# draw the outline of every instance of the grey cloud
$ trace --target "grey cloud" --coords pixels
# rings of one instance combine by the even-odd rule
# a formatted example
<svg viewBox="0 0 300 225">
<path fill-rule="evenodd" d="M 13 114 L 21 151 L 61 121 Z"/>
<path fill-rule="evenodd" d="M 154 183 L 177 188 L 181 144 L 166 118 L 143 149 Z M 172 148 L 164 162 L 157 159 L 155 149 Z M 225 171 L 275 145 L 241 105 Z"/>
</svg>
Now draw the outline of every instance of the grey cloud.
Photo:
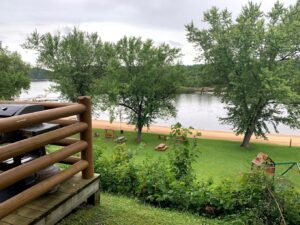
<svg viewBox="0 0 300 225">
<path fill-rule="evenodd" d="M 145 38 L 151 38 L 157 43 L 166 42 L 175 47 L 182 48 L 187 62 L 192 62 L 192 58 L 194 57 L 193 50 L 186 41 L 184 25 L 194 21 L 197 26 L 205 27 L 201 20 L 203 12 L 214 6 L 221 8 L 227 8 L 236 17 L 242 6 L 246 4 L 248 0 L 144 0 L 25 0 L 0 0 L 0 39 L 4 45 L 8 45 L 10 49 L 19 51 L 27 61 L 34 62 L 34 53 L 29 54 L 25 51 L 21 49 L 20 45 L 25 41 L 26 36 L 35 29 L 43 33 L 49 31 L 54 33 L 57 29 L 63 34 L 67 33 L 74 26 L 81 28 L 83 25 L 91 31 L 97 31 L 100 35 L 105 36 L 107 40 L 111 40 L 120 35 L 129 35 L 141 36 Z M 262 7 L 264 11 L 269 10 L 276 0 L 251 0 L 257 2 L 262 2 Z M 296 0 L 284 0 L 285 5 L 295 4 Z"/>
<path fill-rule="evenodd" d="M 169 44 L 174 47 L 179 48 L 183 47 L 183 44 L 182 43 L 170 40 L 169 39 L 168 44 Z"/>
<path fill-rule="evenodd" d="M 194 0 L 154 0 L 150 1 L 134 0 L 103 0 L 99 1 L 95 0 L 42 0 L 2 0 L 0 3 L 0 22 L 13 23 L 23 22 L 42 23 L 73 23 L 75 24 L 85 22 L 117 22 L 125 23 L 146 28 L 155 28 L 177 30 L 184 30 L 184 25 L 193 20 L 197 23 L 201 25 L 201 17 L 204 11 L 215 5 L 221 8 L 227 7 L 235 16 L 240 10 L 241 6 L 245 4 L 248 0 L 233 1 L 231 0 L 212 0 L 208 1 Z M 268 8 L 272 5 L 274 1 L 263 1 L 263 7 Z M 296 1 L 294 0 L 286 0 L 287 5 Z"/>
</svg>

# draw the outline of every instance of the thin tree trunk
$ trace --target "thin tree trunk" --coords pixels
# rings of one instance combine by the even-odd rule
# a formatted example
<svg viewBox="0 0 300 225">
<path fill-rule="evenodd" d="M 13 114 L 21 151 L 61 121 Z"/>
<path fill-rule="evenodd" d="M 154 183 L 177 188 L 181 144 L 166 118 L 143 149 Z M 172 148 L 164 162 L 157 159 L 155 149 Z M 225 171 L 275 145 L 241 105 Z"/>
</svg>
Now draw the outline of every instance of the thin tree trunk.
<svg viewBox="0 0 300 225">
<path fill-rule="evenodd" d="M 140 143 L 142 139 L 142 128 L 144 127 L 139 125 L 137 128 L 138 128 L 137 135 L 137 143 Z"/>
<path fill-rule="evenodd" d="M 249 143 L 252 136 L 254 132 L 256 124 L 262 112 L 263 108 L 264 108 L 266 103 L 263 103 L 262 100 L 260 100 L 257 107 L 256 108 L 256 113 L 254 117 L 252 119 L 248 127 L 244 136 L 243 143 L 242 141 L 241 147 L 245 147 L 245 148 L 249 147 Z"/>
<path fill-rule="evenodd" d="M 254 127 L 249 127 L 251 128 L 248 128 L 244 136 L 243 143 L 242 141 L 241 147 L 245 147 L 245 148 L 249 147 L 249 143 L 254 131 Z"/>
</svg>

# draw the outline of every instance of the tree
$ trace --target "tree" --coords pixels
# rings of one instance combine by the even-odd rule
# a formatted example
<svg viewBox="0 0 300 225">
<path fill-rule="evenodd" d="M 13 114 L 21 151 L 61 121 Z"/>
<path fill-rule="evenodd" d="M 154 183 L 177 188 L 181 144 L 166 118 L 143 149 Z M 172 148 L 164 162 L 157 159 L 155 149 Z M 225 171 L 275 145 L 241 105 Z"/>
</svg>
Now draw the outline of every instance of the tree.
<svg viewBox="0 0 300 225">
<path fill-rule="evenodd" d="M 206 73 L 206 69 L 207 65 L 197 64 L 193 64 L 195 65 L 181 65 L 181 69 L 182 77 L 184 78 L 182 81 L 182 86 L 185 87 L 199 88 L 206 87 L 213 87 L 214 85 L 211 81 L 211 77 Z"/>
<path fill-rule="evenodd" d="M 62 36 L 59 32 L 53 35 L 48 33 L 41 35 L 36 31 L 31 34 L 23 45 L 24 48 L 36 50 L 38 54 L 38 62 L 42 68 L 43 67 L 51 71 L 49 78 L 55 82 L 54 89 L 62 94 L 62 96 L 71 101 L 76 101 L 77 97 L 91 94 L 92 92 L 91 88 L 95 79 L 99 78 L 105 75 L 107 64 L 108 64 L 111 52 L 111 44 L 107 43 L 103 43 L 97 33 L 86 33 L 75 28 L 71 32 L 64 36 Z"/>
<path fill-rule="evenodd" d="M 9 99 L 20 94 L 22 90 L 27 90 L 30 86 L 30 79 L 28 75 L 30 66 L 22 61 L 21 56 L 16 52 L 11 52 L 2 46 L 0 41 L 0 80 L 1 78 L 0 87 L 0 99 Z"/>
<path fill-rule="evenodd" d="M 219 10 L 215 7 L 204 13 L 204 21 L 209 24 L 209 29 L 197 29 L 192 22 L 186 26 L 188 40 L 200 50 L 200 59 L 204 59 L 209 66 L 209 72 L 217 85 L 216 92 L 227 105 L 227 117 L 220 120 L 232 125 L 236 134 L 244 134 L 242 146 L 247 147 L 253 134 L 257 137 L 266 138 L 266 133 L 270 132 L 267 124 L 271 124 L 278 133 L 277 126 L 280 122 L 294 128 L 299 128 L 300 124 L 299 118 L 300 114 L 300 97 L 295 84 L 299 83 L 300 23 L 300 0 L 296 4 L 288 8 L 277 2 L 266 16 L 260 9 L 260 5 L 251 2 L 246 5 L 234 22 L 230 13 L 226 10 Z"/>
<path fill-rule="evenodd" d="M 35 67 L 34 67 L 30 70 L 29 75 L 31 79 L 32 80 L 37 81 L 48 80 L 48 75 L 49 71 L 41 68 Z"/>
<path fill-rule="evenodd" d="M 130 37 L 130 38 L 125 37 L 116 43 L 116 53 L 114 65 L 110 67 L 109 75 L 103 84 L 102 93 L 106 93 L 106 97 L 100 97 L 109 105 L 122 106 L 128 116 L 129 122 L 137 127 L 137 142 L 141 141 L 143 126 L 148 126 L 152 123 L 154 119 L 160 117 L 174 116 L 176 111 L 172 101 L 174 100 L 177 88 L 176 71 L 178 71 L 174 65 L 179 55 L 179 50 L 171 47 L 166 44 L 161 44 L 156 47 L 151 40 L 142 41 L 141 38 Z"/>
</svg>

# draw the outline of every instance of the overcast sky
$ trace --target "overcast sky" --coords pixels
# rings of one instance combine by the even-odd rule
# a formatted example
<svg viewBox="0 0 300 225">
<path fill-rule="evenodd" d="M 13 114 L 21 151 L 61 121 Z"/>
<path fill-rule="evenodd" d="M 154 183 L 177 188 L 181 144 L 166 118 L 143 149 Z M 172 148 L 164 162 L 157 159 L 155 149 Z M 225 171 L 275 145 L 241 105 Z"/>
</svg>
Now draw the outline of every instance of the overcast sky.
<svg viewBox="0 0 300 225">
<path fill-rule="evenodd" d="M 167 42 L 171 45 L 182 49 L 183 56 L 182 60 L 184 64 L 192 64 L 195 56 L 193 46 L 186 41 L 186 34 L 184 26 L 192 21 L 198 26 L 203 27 L 202 18 L 203 12 L 214 6 L 221 8 L 226 8 L 231 11 L 234 17 L 238 15 L 242 6 L 246 4 L 249 0 L 139 0 L 25 0 L 0 0 L 0 41 L 11 50 L 16 50 L 21 54 L 24 60 L 34 65 L 36 56 L 34 52 L 22 49 L 20 46 L 28 35 L 36 29 L 40 33 L 49 32 L 54 32 L 59 30 L 63 33 L 67 32 L 74 26 L 89 32 L 98 32 L 101 37 L 104 41 L 116 41 L 125 35 L 130 36 L 140 36 L 145 39 L 150 37 L 157 43 Z M 261 4 L 263 11 L 268 11 L 276 0 L 252 0 Z M 281 0 L 286 5 L 295 4 L 296 0 Z"/>
</svg>

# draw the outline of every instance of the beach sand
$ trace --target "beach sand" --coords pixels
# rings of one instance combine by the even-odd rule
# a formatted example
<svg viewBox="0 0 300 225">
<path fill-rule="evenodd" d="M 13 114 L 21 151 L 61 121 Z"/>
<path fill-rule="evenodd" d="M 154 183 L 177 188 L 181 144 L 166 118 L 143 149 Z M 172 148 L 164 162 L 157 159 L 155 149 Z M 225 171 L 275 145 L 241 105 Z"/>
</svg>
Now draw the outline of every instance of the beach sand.
<svg viewBox="0 0 300 225">
<path fill-rule="evenodd" d="M 250 142 L 254 142 L 283 145 L 286 146 L 290 146 L 290 140 L 293 147 L 294 146 L 300 146 L 300 136 L 292 135 L 272 134 L 267 135 L 268 140 L 261 139 L 257 139 L 253 136 Z M 228 140 L 237 141 L 241 142 L 243 137 L 242 135 L 236 136 L 233 132 L 221 131 L 199 130 L 195 129 L 195 132 L 201 132 L 202 134 L 201 138 L 207 139 L 224 140 Z M 134 125 L 129 125 L 125 123 L 116 122 L 110 123 L 109 121 L 99 120 L 93 120 L 92 124 L 93 128 L 108 129 L 119 130 L 121 129 L 125 131 L 134 131 L 135 129 Z M 151 125 L 148 129 L 146 126 L 143 130 L 143 133 L 169 134 L 171 130 L 170 127 L 157 125 Z"/>
</svg>

